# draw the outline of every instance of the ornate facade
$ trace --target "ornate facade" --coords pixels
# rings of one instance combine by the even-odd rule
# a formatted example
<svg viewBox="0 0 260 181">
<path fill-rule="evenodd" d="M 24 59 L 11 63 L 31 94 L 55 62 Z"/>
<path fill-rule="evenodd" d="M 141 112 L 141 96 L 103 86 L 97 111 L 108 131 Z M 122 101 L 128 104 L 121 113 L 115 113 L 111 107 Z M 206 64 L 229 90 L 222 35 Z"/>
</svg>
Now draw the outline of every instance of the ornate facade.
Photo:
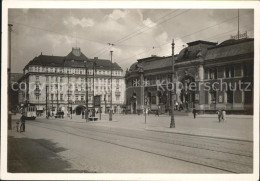
<svg viewBox="0 0 260 181">
<path fill-rule="evenodd" d="M 165 57 L 161 57 L 153 56 L 139 60 L 130 67 L 126 74 L 126 103 L 128 112 L 134 113 L 141 112 L 145 106 L 152 110 L 158 110 L 162 113 L 169 111 L 171 106 L 171 90 L 175 90 L 174 99 L 176 105 L 181 106 L 188 111 L 195 108 L 201 112 L 214 112 L 218 109 L 226 109 L 228 113 L 239 113 L 252 114 L 253 110 L 253 88 L 254 54 L 254 40 L 250 38 L 235 40 L 227 40 L 219 44 L 201 40 L 188 43 L 188 47 L 181 50 L 179 54 L 174 56 L 175 63 L 174 68 L 175 80 L 171 80 L 173 56 Z"/>
<path fill-rule="evenodd" d="M 88 105 L 89 109 L 93 108 L 93 95 L 101 95 L 101 108 L 103 113 L 107 112 L 110 107 L 110 103 L 111 99 L 110 95 L 111 89 L 111 68 L 112 70 L 112 108 L 116 113 L 121 112 L 121 108 L 124 103 L 125 84 L 123 71 L 121 67 L 116 63 L 111 64 L 110 60 L 99 59 L 96 57 L 92 59 L 87 58 L 80 50 L 80 48 L 72 48 L 72 51 L 66 57 L 58 56 L 54 56 L 40 55 L 29 62 L 24 69 L 24 75 L 20 80 L 20 84 L 23 83 L 23 86 L 28 88 L 20 90 L 20 105 L 24 105 L 27 103 L 36 105 L 38 112 L 44 114 L 48 112 L 55 114 L 59 111 L 64 111 L 64 113 L 72 113 L 78 115 L 86 108 L 86 83 L 87 81 L 88 93 Z M 99 111 L 97 107 L 95 111 Z"/>
</svg>

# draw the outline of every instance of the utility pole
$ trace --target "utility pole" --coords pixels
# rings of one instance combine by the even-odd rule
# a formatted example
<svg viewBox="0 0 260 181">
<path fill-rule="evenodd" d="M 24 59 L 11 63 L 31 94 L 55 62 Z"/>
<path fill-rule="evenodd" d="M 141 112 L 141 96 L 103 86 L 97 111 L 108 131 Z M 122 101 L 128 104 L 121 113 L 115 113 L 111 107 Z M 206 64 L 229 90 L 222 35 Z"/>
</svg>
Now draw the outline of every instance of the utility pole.
<svg viewBox="0 0 260 181">
<path fill-rule="evenodd" d="M 12 26 L 13 26 L 12 24 L 8 24 L 9 37 L 8 41 L 9 49 L 8 47 L 9 52 L 8 59 L 8 87 L 7 91 L 11 90 L 9 89 L 11 76 L 11 38 Z M 8 129 L 11 130 L 12 128 L 12 115 L 10 114 L 11 108 L 11 98 L 10 94 L 11 95 L 9 91 L 8 93 L 8 113 L 7 111 L 8 115 Z"/>
<path fill-rule="evenodd" d="M 57 84 L 57 98 L 56 96 L 57 100 L 57 106 L 56 115 L 58 113 L 59 109 L 59 100 L 58 102 L 59 90 L 58 92 L 59 88 L 59 84 Z"/>
<path fill-rule="evenodd" d="M 174 112 L 174 88 L 175 90 L 174 83 L 175 79 L 174 72 L 175 74 L 174 69 L 175 60 L 174 57 L 174 45 L 175 47 L 174 38 L 171 45 L 172 45 L 172 83 L 171 98 L 171 103 L 172 101 L 171 109 L 171 117 L 170 128 L 175 128 Z"/>
<path fill-rule="evenodd" d="M 92 100 L 93 104 L 93 109 L 92 116 L 94 121 L 95 113 L 95 99 L 94 101 L 95 95 L 94 96 L 95 90 L 95 83 L 94 85 L 95 81 L 95 69 L 96 63 L 94 59 L 93 64 L 93 102 Z"/>
<path fill-rule="evenodd" d="M 111 98 L 110 105 L 109 120 L 110 121 L 112 121 L 112 72 L 113 68 L 112 67 L 113 67 L 112 58 L 113 51 L 111 49 L 110 54 L 111 52 L 111 83 L 110 81 L 111 87 L 111 88 L 110 92 L 111 90 L 110 95 Z"/>
<path fill-rule="evenodd" d="M 48 85 L 46 85 L 46 117 L 48 120 Z"/>
<path fill-rule="evenodd" d="M 51 96 L 52 106 L 52 110 L 51 111 L 53 117 L 53 98 L 54 94 L 52 93 L 51 92 Z"/>
<path fill-rule="evenodd" d="M 88 86 L 87 71 L 88 71 L 87 66 L 87 60 L 85 63 L 85 75 L 86 89 L 86 99 L 85 97 L 86 103 L 86 108 L 85 117 L 87 123 L 89 121 L 88 108 Z"/>
<path fill-rule="evenodd" d="M 107 105 L 106 98 L 106 94 L 104 95 L 105 97 L 104 96 L 105 106 L 105 111 L 104 109 L 105 115 L 107 113 L 106 109 Z"/>
<path fill-rule="evenodd" d="M 238 41 L 239 39 L 239 8 L 238 10 Z"/>
<path fill-rule="evenodd" d="M 68 119 L 69 117 L 69 113 L 70 115 L 69 110 L 70 112 L 69 108 L 70 110 L 69 103 L 69 88 L 70 90 L 69 83 L 69 70 L 67 69 L 68 83 L 68 87 L 67 85 L 68 89 L 67 94 L 68 94 L 68 98 L 67 102 L 68 101 L 67 113 Z"/>
</svg>

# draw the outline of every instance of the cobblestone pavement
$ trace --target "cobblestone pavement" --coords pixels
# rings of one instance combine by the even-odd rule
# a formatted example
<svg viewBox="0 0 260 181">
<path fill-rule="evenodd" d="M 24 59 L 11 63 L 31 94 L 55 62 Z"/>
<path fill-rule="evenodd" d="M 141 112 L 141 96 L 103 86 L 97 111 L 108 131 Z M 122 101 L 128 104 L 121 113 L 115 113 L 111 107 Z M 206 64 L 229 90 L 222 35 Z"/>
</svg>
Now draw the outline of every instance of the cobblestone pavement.
<svg viewBox="0 0 260 181">
<path fill-rule="evenodd" d="M 8 159 L 10 171 L 17 172 L 50 172 L 53 170 L 56 172 L 83 172 L 116 173 L 252 173 L 253 169 L 253 142 L 247 141 L 214 138 L 154 131 L 147 131 L 143 128 L 153 127 L 159 127 L 166 128 L 169 123 L 169 117 L 163 116 L 159 118 L 150 115 L 146 125 L 142 116 L 129 116 L 115 115 L 112 122 L 107 121 L 105 115 L 101 121 L 91 122 L 87 123 L 79 117 L 74 116 L 74 120 L 62 119 L 40 119 L 26 122 L 26 132 L 22 133 L 15 132 L 15 130 L 9 131 L 10 141 L 9 146 L 14 147 L 20 143 L 19 150 L 27 150 L 17 156 L 9 155 Z M 211 119 L 204 118 L 195 120 L 191 118 L 180 117 L 176 117 L 176 125 L 181 126 L 186 126 L 189 124 L 195 128 L 202 124 L 212 129 L 216 129 L 222 126 L 222 130 L 230 129 L 232 123 L 236 121 L 231 119 L 224 123 L 218 123 Z M 42 146 L 47 152 L 42 151 L 40 157 L 36 157 L 32 160 L 28 154 L 34 152 L 35 146 L 40 151 Z M 250 126 L 250 119 L 244 119 L 237 122 L 234 129 L 244 124 Z M 28 139 L 34 143 L 31 147 L 28 143 L 25 147 L 22 143 L 24 139 Z M 19 165 L 15 165 L 16 160 L 25 165 L 25 169 L 21 169 Z M 44 167 L 40 167 L 36 166 L 39 162 L 43 162 L 47 160 Z M 58 160 L 56 165 L 51 164 L 53 159 Z M 244 128 L 249 130 L 249 126 Z"/>
<path fill-rule="evenodd" d="M 145 115 L 119 115 L 117 114 L 113 115 L 113 121 L 111 122 L 107 120 L 109 119 L 108 115 L 102 115 L 102 119 L 94 122 L 90 122 L 89 124 L 98 126 L 109 127 L 113 127 L 125 129 L 144 130 L 142 129 L 154 131 L 183 134 L 192 135 L 214 137 L 219 138 L 232 139 L 236 139 L 246 141 L 253 141 L 253 117 L 245 115 L 228 115 L 226 121 L 219 123 L 216 115 L 199 115 L 195 120 L 192 115 L 189 116 L 185 115 L 181 115 L 177 111 L 177 115 L 175 116 L 176 128 L 173 129 L 169 128 L 170 122 L 170 115 L 160 115 L 159 117 L 152 115 L 147 115 L 145 124 Z M 58 121 L 68 122 L 72 122 L 83 123 L 86 121 L 80 116 L 73 116 L 73 119 L 69 119 L 65 118 Z"/>
</svg>

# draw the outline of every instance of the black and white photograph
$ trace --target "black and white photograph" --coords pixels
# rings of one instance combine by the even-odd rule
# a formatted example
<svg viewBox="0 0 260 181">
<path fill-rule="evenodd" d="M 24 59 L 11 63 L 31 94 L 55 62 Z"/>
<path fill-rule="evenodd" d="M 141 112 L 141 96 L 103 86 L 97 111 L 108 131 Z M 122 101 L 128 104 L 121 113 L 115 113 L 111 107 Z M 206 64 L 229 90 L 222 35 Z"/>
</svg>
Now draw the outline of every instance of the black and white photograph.
<svg viewBox="0 0 260 181">
<path fill-rule="evenodd" d="M 24 5 L 5 4 L 5 21 L 2 21 L 3 43 L 1 98 L 5 100 L 1 103 L 1 173 L 4 179 L 23 179 L 18 174 L 22 174 L 29 180 L 33 174 L 38 174 L 37 179 L 54 179 L 47 174 L 60 174 L 56 178 L 78 179 L 77 175 L 87 179 L 108 179 L 108 177 L 98 177 L 99 174 L 111 174 L 111 178 L 117 179 L 113 174 L 122 174 L 120 179 L 143 179 L 147 176 L 155 174 L 156 180 L 173 178 L 176 174 L 193 181 L 191 176 L 197 174 L 194 178 L 201 180 L 208 174 L 226 181 L 229 176 L 236 176 L 236 180 L 253 180 L 258 178 L 259 161 L 259 21 L 259 3 L 253 2 L 244 6 L 238 3 L 238 7 L 230 5 L 222 8 L 218 4 L 205 7 L 193 6 L 187 2 L 187 7 L 175 6 L 170 1 L 168 7 L 165 1 L 163 6 L 149 5 L 126 3 L 100 6 L 86 3 L 81 6 L 75 3 L 72 7 L 64 2 L 51 5 L 44 4 Z M 67 177 L 68 174 L 75 174 L 75 177 Z"/>
</svg>

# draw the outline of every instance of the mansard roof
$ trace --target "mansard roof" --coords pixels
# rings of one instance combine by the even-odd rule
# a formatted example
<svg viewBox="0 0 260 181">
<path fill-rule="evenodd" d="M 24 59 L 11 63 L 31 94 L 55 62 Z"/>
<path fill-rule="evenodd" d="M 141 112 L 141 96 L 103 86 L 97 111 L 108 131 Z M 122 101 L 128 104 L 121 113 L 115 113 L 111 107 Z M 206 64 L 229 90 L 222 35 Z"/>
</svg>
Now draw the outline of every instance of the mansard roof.
<svg viewBox="0 0 260 181">
<path fill-rule="evenodd" d="M 95 59 L 90 59 L 85 56 L 80 50 L 81 49 L 72 49 L 72 50 L 66 57 L 60 56 L 40 55 L 29 62 L 25 67 L 26 68 L 31 65 L 45 66 L 56 67 L 66 67 L 85 68 L 86 64 L 85 62 L 87 61 L 87 67 L 89 68 L 93 68 L 94 61 L 97 69 L 103 69 L 110 70 L 111 68 L 111 62 L 110 60 L 94 58 Z M 112 65 L 112 69 L 115 70 L 122 70 L 122 69 L 115 61 Z"/>
<path fill-rule="evenodd" d="M 134 63 L 130 66 L 129 71 L 130 72 L 132 72 L 139 71 L 141 67 L 144 71 L 146 71 L 160 69 L 168 68 L 172 66 L 172 56 L 162 57 L 152 56 L 147 58 L 136 60 L 139 61 Z M 176 59 L 178 55 L 175 55 L 175 61 Z"/>
<path fill-rule="evenodd" d="M 193 64 L 193 60 L 197 61 L 197 60 L 201 61 L 214 60 L 219 58 L 223 58 L 234 57 L 242 55 L 253 57 L 254 49 L 254 39 L 250 38 L 234 40 L 227 40 L 217 45 L 217 43 L 204 41 L 200 40 L 188 43 L 189 46 L 181 50 L 179 54 L 175 56 L 175 60 L 176 66 L 180 66 L 186 64 L 186 65 L 190 63 Z M 169 70 L 172 65 L 172 56 L 164 57 L 152 56 L 146 58 L 140 59 L 136 62 L 131 65 L 129 69 L 128 74 L 139 72 L 141 69 L 145 71 L 152 71 L 158 69 L 164 69 L 168 68 Z"/>
<path fill-rule="evenodd" d="M 213 42 L 204 41 L 200 40 L 192 42 L 186 44 L 189 46 L 181 50 L 178 56 L 177 61 L 177 62 L 184 61 L 195 60 L 193 59 L 204 58 L 206 55 L 208 47 L 209 48 L 216 46 L 217 43 Z"/>
<path fill-rule="evenodd" d="M 209 60 L 215 59 L 232 57 L 236 56 L 247 55 L 253 55 L 254 51 L 254 39 L 250 38 L 244 38 L 246 39 L 232 40 L 227 40 L 219 44 L 219 45 L 208 49 L 207 54 L 205 58 L 206 61 Z"/>
</svg>

